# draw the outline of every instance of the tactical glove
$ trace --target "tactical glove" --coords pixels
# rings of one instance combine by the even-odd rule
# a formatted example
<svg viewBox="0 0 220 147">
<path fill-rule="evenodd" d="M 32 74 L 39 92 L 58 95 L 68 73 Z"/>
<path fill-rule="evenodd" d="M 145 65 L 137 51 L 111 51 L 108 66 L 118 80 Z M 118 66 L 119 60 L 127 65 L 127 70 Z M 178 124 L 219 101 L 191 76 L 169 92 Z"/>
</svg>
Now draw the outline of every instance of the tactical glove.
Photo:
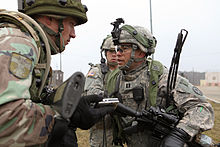
<svg viewBox="0 0 220 147">
<path fill-rule="evenodd" d="M 68 126 L 69 122 L 62 118 L 55 118 L 55 122 L 53 128 L 53 129 L 48 138 L 46 145 L 46 147 L 61 147 L 62 145 L 60 144 L 61 140 L 68 130 Z"/>
<path fill-rule="evenodd" d="M 92 103 L 96 103 L 102 100 L 103 98 L 102 96 L 96 95 L 88 95 L 90 96 L 85 96 L 81 97 L 81 98 L 77 107 L 75 111 L 70 119 L 71 121 L 71 125 L 82 129 L 86 130 L 90 128 L 97 122 L 105 115 L 114 111 L 114 107 L 110 106 L 107 106 L 98 108 L 94 108 L 90 107 L 91 102 Z"/>
<path fill-rule="evenodd" d="M 183 130 L 179 128 L 176 128 L 172 130 L 171 133 L 166 136 L 162 141 L 160 147 L 184 147 L 184 144 L 190 140 L 190 136 Z"/>
<path fill-rule="evenodd" d="M 60 141 L 61 146 L 59 147 L 78 147 L 77 139 L 76 132 L 76 128 L 73 128 L 69 126 L 68 130 L 66 131 L 64 137 L 63 135 L 62 141 Z"/>
</svg>

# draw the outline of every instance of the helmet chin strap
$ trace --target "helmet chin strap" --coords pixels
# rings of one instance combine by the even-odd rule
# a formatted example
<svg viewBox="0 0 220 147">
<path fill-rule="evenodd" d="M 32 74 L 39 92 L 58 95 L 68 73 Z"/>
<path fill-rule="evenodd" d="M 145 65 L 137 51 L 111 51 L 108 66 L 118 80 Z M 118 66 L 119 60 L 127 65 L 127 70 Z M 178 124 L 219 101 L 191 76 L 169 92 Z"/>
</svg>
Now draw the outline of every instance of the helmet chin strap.
<svg viewBox="0 0 220 147">
<path fill-rule="evenodd" d="M 110 66 L 115 66 L 119 64 L 116 62 L 108 62 L 106 63 Z"/>
<path fill-rule="evenodd" d="M 59 37 L 57 38 L 59 38 L 59 42 L 56 43 L 58 46 L 59 44 L 60 54 L 63 50 L 64 52 L 65 47 L 64 43 L 64 39 L 62 35 L 62 31 L 64 30 L 63 21 L 63 19 L 59 19 L 59 23 L 58 28 Z M 60 43 L 60 39 L 62 39 L 62 44 Z"/>
<path fill-rule="evenodd" d="M 139 47 L 135 44 L 132 44 L 132 50 L 130 58 L 127 63 L 123 66 L 119 67 L 120 70 L 126 70 L 124 71 L 128 70 L 133 62 L 139 62 L 145 60 L 145 57 L 141 58 L 135 58 L 135 52 L 138 48 Z"/>
</svg>

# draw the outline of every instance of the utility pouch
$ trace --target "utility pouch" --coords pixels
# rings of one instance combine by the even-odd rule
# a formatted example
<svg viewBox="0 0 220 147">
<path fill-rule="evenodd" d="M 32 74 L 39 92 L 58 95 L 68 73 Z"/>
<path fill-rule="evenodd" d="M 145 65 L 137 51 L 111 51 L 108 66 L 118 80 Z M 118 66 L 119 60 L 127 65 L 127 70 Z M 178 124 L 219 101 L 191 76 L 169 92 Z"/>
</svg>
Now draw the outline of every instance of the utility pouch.
<svg viewBox="0 0 220 147">
<path fill-rule="evenodd" d="M 136 87 L 132 89 L 133 95 L 133 97 L 136 103 L 139 104 L 144 100 L 144 91 L 143 87 L 139 86 Z"/>
</svg>

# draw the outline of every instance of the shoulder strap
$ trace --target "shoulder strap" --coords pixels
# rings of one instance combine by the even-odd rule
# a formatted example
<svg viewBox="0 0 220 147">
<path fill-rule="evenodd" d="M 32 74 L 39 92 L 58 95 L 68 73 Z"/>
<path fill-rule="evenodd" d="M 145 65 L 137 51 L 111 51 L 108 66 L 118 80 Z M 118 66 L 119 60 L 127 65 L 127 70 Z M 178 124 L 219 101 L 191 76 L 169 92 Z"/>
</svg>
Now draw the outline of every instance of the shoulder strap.
<svg viewBox="0 0 220 147">
<path fill-rule="evenodd" d="M 8 11 L 1 11 L 0 14 L 0 22 L 5 22 L 12 23 L 16 25 L 20 28 L 25 31 L 28 31 L 33 38 L 37 44 L 38 48 L 38 56 L 37 61 L 38 63 L 40 52 L 40 40 L 35 30 L 21 17 L 21 15 L 20 17 L 18 12 Z"/>
<path fill-rule="evenodd" d="M 119 68 L 117 68 L 111 72 L 109 72 L 109 74 L 107 76 L 106 82 L 107 84 L 105 88 L 107 91 L 108 95 L 112 94 L 112 93 L 120 91 L 119 90 L 119 83 L 120 83 L 119 79 L 120 81 L 119 77 L 120 79 L 119 72 L 120 72 Z"/>
<path fill-rule="evenodd" d="M 149 68 L 150 66 L 150 71 L 149 86 L 148 90 L 149 96 L 150 105 L 152 106 L 156 106 L 156 102 L 157 94 L 158 90 L 159 78 L 163 73 L 163 66 L 159 61 L 153 60 L 151 60 L 151 59 L 147 61 L 150 63 Z"/>
<path fill-rule="evenodd" d="M 22 29 L 29 32 L 35 41 L 37 45 L 38 49 L 38 53 L 37 64 L 35 65 L 35 69 L 45 69 L 44 75 L 43 75 L 41 84 L 38 92 L 38 96 L 42 95 L 41 94 L 50 70 L 51 54 L 50 46 L 47 38 L 46 35 L 43 30 L 37 22 L 33 19 L 27 15 L 20 12 L 2 10 L 1 12 L 0 10 L 0 22 L 7 22 L 12 23 L 18 26 Z M 47 59 L 46 63 L 41 63 L 40 65 L 39 61 L 41 53 L 41 45 L 40 38 L 44 42 L 46 50 L 46 53 Z M 35 28 L 38 32 L 38 33 L 34 30 Z"/>
</svg>

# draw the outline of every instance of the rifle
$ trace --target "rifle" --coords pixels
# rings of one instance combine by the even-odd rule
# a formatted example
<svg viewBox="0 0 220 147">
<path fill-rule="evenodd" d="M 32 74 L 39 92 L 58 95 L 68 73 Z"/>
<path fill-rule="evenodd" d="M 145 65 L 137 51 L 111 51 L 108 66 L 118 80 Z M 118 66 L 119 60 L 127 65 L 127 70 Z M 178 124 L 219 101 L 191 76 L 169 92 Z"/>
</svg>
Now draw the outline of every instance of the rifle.
<svg viewBox="0 0 220 147">
<path fill-rule="evenodd" d="M 136 118 L 137 124 L 127 127 L 123 129 L 124 133 L 129 134 L 135 133 L 144 129 L 148 129 L 148 130 L 152 131 L 152 135 L 160 140 L 161 140 L 173 130 L 176 126 L 179 121 L 179 119 L 176 115 L 166 113 L 164 109 L 157 107 L 155 107 L 151 106 L 148 110 L 144 110 L 140 112 L 138 112 L 126 106 L 121 103 L 117 103 L 119 104 L 116 104 L 116 108 L 115 111 L 125 116 L 131 116 Z M 199 139 L 198 136 L 194 137 L 191 141 L 186 144 L 191 147 L 204 147 L 202 146 L 211 147 L 219 147 L 219 145 L 217 144 L 212 143 L 212 139 L 209 136 L 202 134 Z"/>
</svg>

